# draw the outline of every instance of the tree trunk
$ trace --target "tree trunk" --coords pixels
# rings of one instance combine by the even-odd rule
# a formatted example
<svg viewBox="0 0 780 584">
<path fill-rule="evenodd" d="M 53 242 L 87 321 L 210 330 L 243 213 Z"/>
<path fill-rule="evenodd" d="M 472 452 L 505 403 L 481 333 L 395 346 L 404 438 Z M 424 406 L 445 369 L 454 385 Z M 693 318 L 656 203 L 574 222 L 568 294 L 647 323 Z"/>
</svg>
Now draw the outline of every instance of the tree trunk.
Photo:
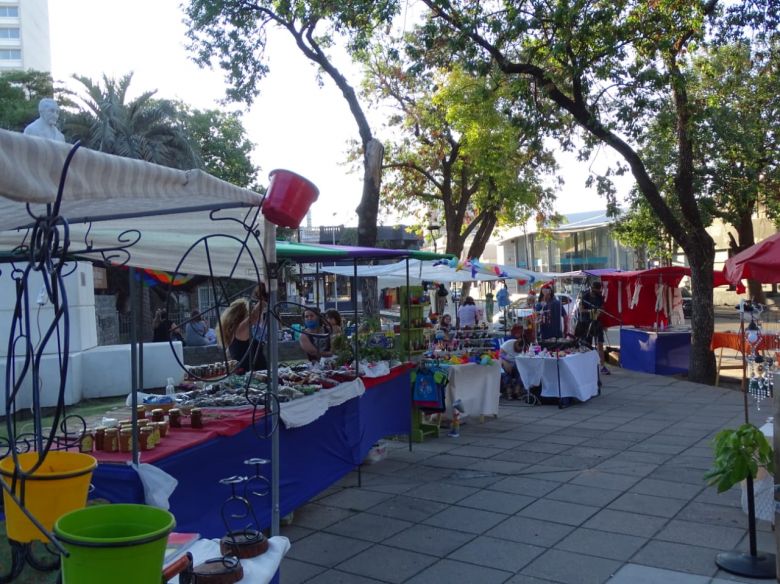
<svg viewBox="0 0 780 584">
<path fill-rule="evenodd" d="M 479 258 L 482 254 L 489 239 L 495 227 L 497 220 L 495 213 L 490 212 L 485 215 L 476 231 L 474 238 L 469 248 L 467 256 L 469 259 L 474 258 Z M 469 293 L 472 282 L 464 282 L 462 286 L 461 298 L 465 298 Z"/>
<path fill-rule="evenodd" d="M 738 245 L 734 251 L 738 253 L 750 247 L 755 244 L 755 236 L 752 218 L 752 212 L 753 206 L 750 206 L 749 211 L 743 214 L 740 218 L 740 223 L 736 225 L 738 238 Z M 761 282 L 750 279 L 748 282 L 748 295 L 751 300 L 762 304 L 766 304 L 766 299 Z"/>
<path fill-rule="evenodd" d="M 691 267 L 692 295 L 692 314 L 691 349 L 689 367 L 689 380 L 696 382 L 710 384 L 714 383 L 715 373 L 715 359 L 714 354 L 710 348 L 714 327 L 713 287 L 714 246 L 710 238 L 709 249 L 705 249 L 706 244 L 692 245 L 685 250 Z"/>
<path fill-rule="evenodd" d="M 364 159 L 364 172 L 363 191 L 361 201 L 357 208 L 358 220 L 358 246 L 375 247 L 377 240 L 377 220 L 381 179 L 381 172 L 384 147 L 378 140 L 372 138 L 365 146 Z M 363 313 L 366 318 L 378 316 L 379 312 L 377 282 L 375 278 L 361 278 L 360 283 Z"/>
</svg>

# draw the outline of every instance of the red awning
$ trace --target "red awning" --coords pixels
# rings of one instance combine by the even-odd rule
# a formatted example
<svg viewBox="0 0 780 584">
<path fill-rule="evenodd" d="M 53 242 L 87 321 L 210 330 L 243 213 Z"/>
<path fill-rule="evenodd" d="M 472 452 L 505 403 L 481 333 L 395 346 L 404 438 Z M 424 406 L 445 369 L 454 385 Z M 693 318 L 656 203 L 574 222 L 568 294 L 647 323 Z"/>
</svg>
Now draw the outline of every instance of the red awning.
<svg viewBox="0 0 780 584">
<path fill-rule="evenodd" d="M 724 269 L 724 274 L 727 281 L 735 284 L 743 279 L 752 279 L 764 283 L 780 283 L 780 232 L 746 249 L 727 260 Z"/>
</svg>

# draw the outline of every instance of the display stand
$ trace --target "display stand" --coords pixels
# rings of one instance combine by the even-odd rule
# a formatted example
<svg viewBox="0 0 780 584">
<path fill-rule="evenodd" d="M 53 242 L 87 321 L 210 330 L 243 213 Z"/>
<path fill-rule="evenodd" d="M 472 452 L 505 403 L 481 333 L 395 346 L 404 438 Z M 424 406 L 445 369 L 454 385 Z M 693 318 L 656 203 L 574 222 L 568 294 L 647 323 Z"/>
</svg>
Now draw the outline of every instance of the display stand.
<svg viewBox="0 0 780 584">
<path fill-rule="evenodd" d="M 425 421 L 425 415 L 423 411 L 416 407 L 412 408 L 411 436 L 413 441 L 419 443 L 423 442 L 427 438 L 439 438 L 441 415 L 437 415 L 438 422 L 434 423 Z"/>
<path fill-rule="evenodd" d="M 408 355 L 409 359 L 424 352 L 426 348 L 424 332 L 424 310 L 425 306 L 421 301 L 424 289 L 420 286 L 401 286 L 400 291 L 400 341 L 402 350 Z"/>
</svg>

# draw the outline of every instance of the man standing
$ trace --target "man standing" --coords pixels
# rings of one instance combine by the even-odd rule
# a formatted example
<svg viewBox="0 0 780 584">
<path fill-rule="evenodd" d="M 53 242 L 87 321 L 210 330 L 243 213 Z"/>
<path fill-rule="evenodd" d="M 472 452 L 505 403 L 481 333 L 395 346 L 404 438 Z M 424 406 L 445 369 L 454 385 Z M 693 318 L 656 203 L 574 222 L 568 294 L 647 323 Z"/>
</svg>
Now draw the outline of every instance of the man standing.
<svg viewBox="0 0 780 584">
<path fill-rule="evenodd" d="M 579 338 L 592 347 L 594 339 L 596 340 L 598 353 L 599 354 L 600 370 L 602 374 L 609 375 L 610 371 L 605 367 L 604 342 L 604 333 L 600 318 L 604 301 L 603 295 L 602 284 L 600 281 L 593 281 L 590 286 L 590 290 L 582 294 L 579 309 L 579 320 L 575 334 Z"/>
<path fill-rule="evenodd" d="M 61 142 L 65 142 L 64 135 L 60 132 L 56 126 L 59 115 L 59 110 L 58 105 L 52 98 L 44 98 L 40 100 L 38 109 L 40 117 L 25 127 L 23 134 L 44 138 Z"/>
</svg>

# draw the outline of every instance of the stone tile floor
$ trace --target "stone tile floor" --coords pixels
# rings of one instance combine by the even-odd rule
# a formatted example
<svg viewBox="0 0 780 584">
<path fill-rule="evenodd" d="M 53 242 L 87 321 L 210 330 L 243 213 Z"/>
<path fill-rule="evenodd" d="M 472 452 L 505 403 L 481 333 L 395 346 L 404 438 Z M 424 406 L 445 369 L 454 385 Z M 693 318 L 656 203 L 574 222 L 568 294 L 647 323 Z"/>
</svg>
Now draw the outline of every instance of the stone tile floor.
<svg viewBox="0 0 780 584">
<path fill-rule="evenodd" d="M 616 369 L 605 379 L 601 397 L 562 410 L 554 406 L 523 407 L 514 402 L 502 402 L 498 419 L 463 424 L 460 438 L 443 437 L 414 445 L 410 453 L 407 443 L 391 442 L 387 459 L 352 473 L 295 512 L 293 523 L 281 531 L 294 542 L 281 567 L 281 583 L 457 583 L 688 584 L 755 582 L 720 571 L 713 561 L 718 551 L 747 548 L 747 518 L 740 509 L 738 489 L 719 495 L 702 478 L 711 461 L 710 439 L 721 429 L 743 423 L 742 395 L 733 390 L 690 383 L 676 379 Z M 767 523 L 759 522 L 758 550 L 775 551 L 774 535 Z M 759 427 L 770 416 L 770 404 L 759 410 L 751 406 L 750 418 Z"/>
</svg>

